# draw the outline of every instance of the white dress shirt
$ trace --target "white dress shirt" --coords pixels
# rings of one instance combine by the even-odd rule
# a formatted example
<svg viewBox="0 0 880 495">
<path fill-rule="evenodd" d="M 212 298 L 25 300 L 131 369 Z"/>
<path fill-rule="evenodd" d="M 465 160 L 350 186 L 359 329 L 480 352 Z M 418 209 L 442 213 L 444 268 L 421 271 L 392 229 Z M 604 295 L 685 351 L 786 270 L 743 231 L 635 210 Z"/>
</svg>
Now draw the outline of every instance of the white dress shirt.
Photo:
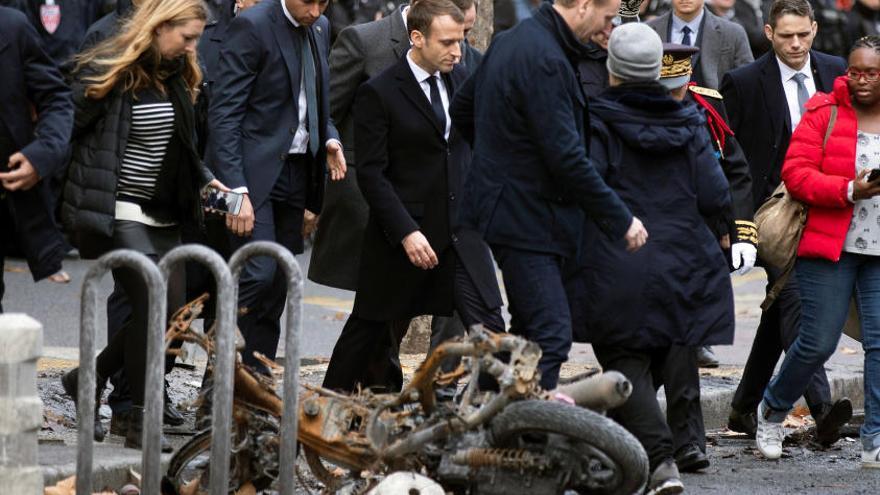
<svg viewBox="0 0 880 495">
<path fill-rule="evenodd" d="M 672 29 L 670 42 L 681 44 L 684 37 L 683 29 L 686 25 L 690 30 L 690 46 L 697 46 L 697 41 L 700 28 L 705 13 L 703 9 L 701 9 L 699 14 L 695 18 L 688 22 L 686 22 L 678 17 L 673 12 L 672 17 Z"/>
<path fill-rule="evenodd" d="M 434 74 L 430 74 L 415 63 L 412 58 L 412 49 L 407 54 L 407 61 L 429 104 L 431 104 L 430 87 L 428 80 L 431 77 L 435 77 L 437 81 L 441 100 L 446 118 L 446 127 L 444 131 L 444 137 L 448 140 L 451 127 L 451 120 L 449 116 L 449 98 L 446 87 L 440 72 L 436 71 Z"/>
<path fill-rule="evenodd" d="M 808 53 L 805 65 L 800 70 L 796 70 L 783 63 L 777 56 L 777 61 L 779 66 L 782 85 L 785 93 L 790 115 L 792 132 L 796 128 L 802 117 L 798 101 L 797 90 L 798 84 L 793 78 L 794 74 L 801 73 L 805 75 L 804 84 L 810 97 L 814 95 L 816 91 L 815 81 L 811 71 L 810 58 Z"/>
</svg>

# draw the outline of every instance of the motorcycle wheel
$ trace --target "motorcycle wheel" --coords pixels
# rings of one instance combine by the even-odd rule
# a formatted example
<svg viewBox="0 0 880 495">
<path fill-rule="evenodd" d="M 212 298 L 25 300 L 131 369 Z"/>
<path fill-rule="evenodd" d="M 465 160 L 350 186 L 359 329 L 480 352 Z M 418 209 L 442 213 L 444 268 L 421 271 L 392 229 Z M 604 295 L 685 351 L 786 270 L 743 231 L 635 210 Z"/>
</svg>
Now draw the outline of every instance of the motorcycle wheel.
<svg viewBox="0 0 880 495">
<path fill-rule="evenodd" d="M 210 463 L 210 452 L 212 437 L 212 430 L 208 429 L 198 433 L 177 450 L 170 459 L 166 479 L 173 487 L 176 493 L 182 486 L 187 485 L 196 481 L 203 482 L 206 490 L 209 474 L 208 467 Z"/>
<path fill-rule="evenodd" d="M 558 402 L 533 400 L 512 403 L 495 417 L 490 424 L 490 442 L 495 448 L 517 449 L 546 454 L 564 445 L 566 455 L 579 458 L 581 476 L 573 476 L 563 488 L 583 494 L 625 494 L 640 493 L 648 480 L 648 460 L 644 449 L 635 437 L 611 419 L 586 409 Z"/>
</svg>

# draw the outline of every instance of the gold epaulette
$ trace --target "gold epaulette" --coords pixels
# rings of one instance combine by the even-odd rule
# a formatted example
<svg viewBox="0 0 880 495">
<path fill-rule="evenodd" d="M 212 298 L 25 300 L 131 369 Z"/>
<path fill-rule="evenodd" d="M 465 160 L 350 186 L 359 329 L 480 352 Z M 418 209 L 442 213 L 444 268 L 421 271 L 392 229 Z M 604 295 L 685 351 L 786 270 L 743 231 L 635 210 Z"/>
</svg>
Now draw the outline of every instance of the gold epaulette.
<svg viewBox="0 0 880 495">
<path fill-rule="evenodd" d="M 697 94 L 721 100 L 723 99 L 722 95 L 716 90 L 709 88 L 702 87 L 698 86 L 689 86 L 689 90 Z"/>
</svg>

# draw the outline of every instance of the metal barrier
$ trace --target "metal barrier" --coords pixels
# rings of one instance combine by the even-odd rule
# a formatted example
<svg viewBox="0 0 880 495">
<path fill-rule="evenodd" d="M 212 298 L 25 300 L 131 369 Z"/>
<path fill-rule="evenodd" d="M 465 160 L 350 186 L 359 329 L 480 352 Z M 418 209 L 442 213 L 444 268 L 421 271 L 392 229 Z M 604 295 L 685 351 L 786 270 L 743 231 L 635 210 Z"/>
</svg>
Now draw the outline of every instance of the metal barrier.
<svg viewBox="0 0 880 495">
<path fill-rule="evenodd" d="M 164 341 L 166 310 L 166 284 L 157 266 L 150 258 L 136 251 L 125 249 L 110 252 L 100 257 L 84 277 L 81 298 L 80 356 L 77 406 L 78 442 L 76 492 L 82 494 L 92 493 L 94 434 L 94 420 L 96 377 L 96 317 L 98 310 L 97 286 L 101 278 L 110 270 L 124 267 L 134 269 L 143 277 L 149 293 L 149 313 L 147 333 L 147 361 L 145 391 L 145 410 L 142 467 L 142 493 L 160 494 L 161 468 L 161 439 L 162 395 L 164 367 Z"/>
<path fill-rule="evenodd" d="M 149 257 L 132 250 L 118 250 L 105 254 L 90 268 L 84 279 L 81 298 L 80 361 L 77 405 L 78 445 L 76 493 L 91 493 L 94 440 L 94 420 L 96 377 L 95 343 L 98 281 L 109 271 L 116 268 L 127 267 L 139 272 L 144 279 L 149 293 L 149 310 L 143 436 L 142 479 L 142 493 L 160 494 L 161 472 L 161 446 L 164 376 L 167 281 L 176 264 L 189 260 L 201 262 L 213 273 L 217 285 L 214 378 L 212 417 L 213 431 L 211 449 L 211 466 L 228 466 L 230 461 L 235 344 L 235 327 L 239 276 L 247 260 L 254 256 L 271 256 L 284 271 L 288 281 L 287 318 L 285 335 L 287 363 L 284 373 L 283 396 L 285 413 L 281 419 L 280 465 L 290 468 L 279 473 L 280 495 L 293 495 L 294 488 L 297 424 L 297 398 L 299 375 L 299 341 L 302 325 L 303 274 L 291 252 L 274 242 L 257 241 L 246 245 L 233 254 L 228 267 L 220 255 L 203 245 L 182 245 L 167 253 L 157 266 Z M 228 494 L 229 469 L 210 469 L 210 490 L 212 495 Z"/>
<path fill-rule="evenodd" d="M 177 247 L 166 254 L 160 261 L 159 266 L 166 281 L 177 264 L 184 261 L 197 261 L 203 264 L 212 272 L 217 286 L 216 301 L 216 328 L 214 334 L 216 354 L 215 359 L 212 416 L 213 431 L 211 449 L 211 466 L 228 466 L 231 452 L 231 437 L 233 382 L 235 351 L 234 347 L 236 315 L 236 288 L 230 271 L 222 257 L 216 252 L 203 245 L 191 244 Z M 228 495 L 229 469 L 210 469 L 210 485 L 212 495 Z M 156 417 L 161 418 L 162 414 L 160 409 Z M 161 429 L 161 420 L 157 426 Z"/>
<path fill-rule="evenodd" d="M 301 268 L 290 251 L 275 243 L 264 241 L 258 241 L 247 244 L 234 253 L 229 263 L 234 280 L 233 286 L 237 297 L 238 283 L 242 269 L 249 258 L 256 256 L 271 256 L 284 271 L 288 282 L 287 289 L 287 312 L 285 334 L 286 344 L 283 389 L 284 413 L 281 419 L 281 441 L 279 465 L 279 495 L 294 495 L 294 482 L 296 451 L 298 409 L 299 353 L 299 339 L 302 332 L 302 304 L 304 285 Z M 219 369 L 219 350 L 218 353 L 218 364 L 215 368 L 215 372 L 232 375 L 231 362 L 228 369 Z M 222 404 L 225 410 L 231 409 L 231 396 L 230 402 Z M 216 487 L 213 476 L 212 470 L 212 487 Z M 216 466 L 214 459 L 212 451 L 212 465 Z M 215 409 L 221 405 L 215 402 Z"/>
</svg>

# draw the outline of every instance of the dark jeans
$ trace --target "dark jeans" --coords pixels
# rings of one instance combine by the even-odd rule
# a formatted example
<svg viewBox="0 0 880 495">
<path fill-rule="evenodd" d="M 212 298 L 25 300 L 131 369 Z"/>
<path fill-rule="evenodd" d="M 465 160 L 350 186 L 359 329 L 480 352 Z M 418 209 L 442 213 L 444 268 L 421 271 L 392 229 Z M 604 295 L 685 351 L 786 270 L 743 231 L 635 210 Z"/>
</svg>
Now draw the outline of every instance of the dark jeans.
<svg viewBox="0 0 880 495">
<path fill-rule="evenodd" d="M 781 421 L 804 391 L 805 385 L 835 352 L 847 318 L 851 300 L 854 295 L 861 323 L 863 348 L 865 352 L 864 371 L 865 420 L 861 430 L 863 448 L 868 451 L 880 447 L 880 257 L 855 254 L 844 252 L 838 262 L 819 259 L 798 258 L 797 265 L 802 305 L 801 329 L 797 338 L 788 351 L 779 372 L 764 393 L 765 404 L 776 413 L 772 419 Z"/>
<path fill-rule="evenodd" d="M 784 288 L 772 306 L 763 312 L 743 374 L 731 405 L 736 410 L 743 413 L 755 412 L 766 388 L 770 381 L 783 350 L 788 351 L 799 334 L 801 315 L 801 296 L 798 289 L 799 271 L 795 269 Z M 803 393 L 811 412 L 817 414 L 822 405 L 831 402 L 831 394 L 824 368 L 819 367 L 811 377 L 805 377 L 807 385 Z M 773 285 L 780 275 L 778 269 L 766 268 L 768 279 L 767 290 Z"/>
<path fill-rule="evenodd" d="M 706 452 L 706 441 L 702 410 L 700 402 L 700 384 L 699 369 L 697 363 L 697 348 L 681 346 L 672 346 L 669 350 L 664 368 L 662 381 L 665 391 L 667 408 L 666 412 L 667 422 L 672 434 L 673 439 L 674 453 L 689 445 L 697 446 L 701 451 Z"/>
<path fill-rule="evenodd" d="M 132 404 L 136 406 L 143 406 L 145 378 L 147 327 L 149 314 L 147 285 L 138 271 L 127 268 L 113 269 L 113 280 L 121 287 L 128 299 L 132 314 L 97 357 L 97 374 L 102 377 L 109 377 L 124 369 L 130 388 Z M 156 228 L 129 221 L 116 221 L 114 226 L 113 249 L 134 249 L 157 261 L 166 253 L 179 244 L 179 227 Z M 185 276 L 183 271 L 175 271 L 168 282 L 167 319 L 184 303 Z"/>
<path fill-rule="evenodd" d="M 669 349 L 636 350 L 594 345 L 594 352 L 604 371 L 613 370 L 620 372 L 632 383 L 632 392 L 628 400 L 621 406 L 608 412 L 609 416 L 619 423 L 637 438 L 644 447 L 649 459 L 651 472 L 665 460 L 673 458 L 673 443 L 672 434 L 657 400 L 657 391 L 663 380 L 664 366 L 668 357 Z"/>
<path fill-rule="evenodd" d="M 551 390 L 556 387 L 561 366 L 567 359 L 572 342 L 572 326 L 567 293 L 563 284 L 562 267 L 563 259 L 555 255 L 492 245 L 491 249 L 502 272 L 511 316 L 510 332 L 524 337 L 539 344 L 543 354 L 539 363 L 542 389 Z"/>
<path fill-rule="evenodd" d="M 402 388 L 403 378 L 399 362 L 399 346 L 407 331 L 410 320 L 402 320 L 381 322 L 366 320 L 355 315 L 350 315 L 334 348 L 323 384 L 325 388 L 346 391 L 354 391 L 359 383 L 363 387 L 382 388 L 389 391 L 398 391 Z M 458 261 L 457 256 L 452 256 L 456 263 L 454 291 L 453 295 L 455 309 L 466 328 L 476 324 L 482 324 L 488 329 L 498 332 L 504 331 L 504 323 L 500 308 L 487 308 L 478 290 L 463 264 Z M 453 338 L 454 326 L 444 337 Z M 432 328 L 432 346 L 434 341 Z"/>
<path fill-rule="evenodd" d="M 239 308 L 247 311 L 238 318 L 238 326 L 245 340 L 245 349 L 242 355 L 244 363 L 258 370 L 266 372 L 265 368 L 254 356 L 254 352 L 258 352 L 270 359 L 275 359 L 281 331 L 280 318 L 284 309 L 287 293 L 287 278 L 272 257 L 258 256 L 247 260 L 241 275 L 239 290 Z M 312 158 L 305 155 L 290 155 L 285 163 L 268 199 L 262 205 L 255 205 L 255 222 L 252 234 L 248 237 L 241 237 L 229 233 L 230 248 L 233 252 L 249 242 L 260 240 L 276 242 L 296 254 L 303 253 L 303 240 L 301 234 L 309 173 Z"/>
</svg>

